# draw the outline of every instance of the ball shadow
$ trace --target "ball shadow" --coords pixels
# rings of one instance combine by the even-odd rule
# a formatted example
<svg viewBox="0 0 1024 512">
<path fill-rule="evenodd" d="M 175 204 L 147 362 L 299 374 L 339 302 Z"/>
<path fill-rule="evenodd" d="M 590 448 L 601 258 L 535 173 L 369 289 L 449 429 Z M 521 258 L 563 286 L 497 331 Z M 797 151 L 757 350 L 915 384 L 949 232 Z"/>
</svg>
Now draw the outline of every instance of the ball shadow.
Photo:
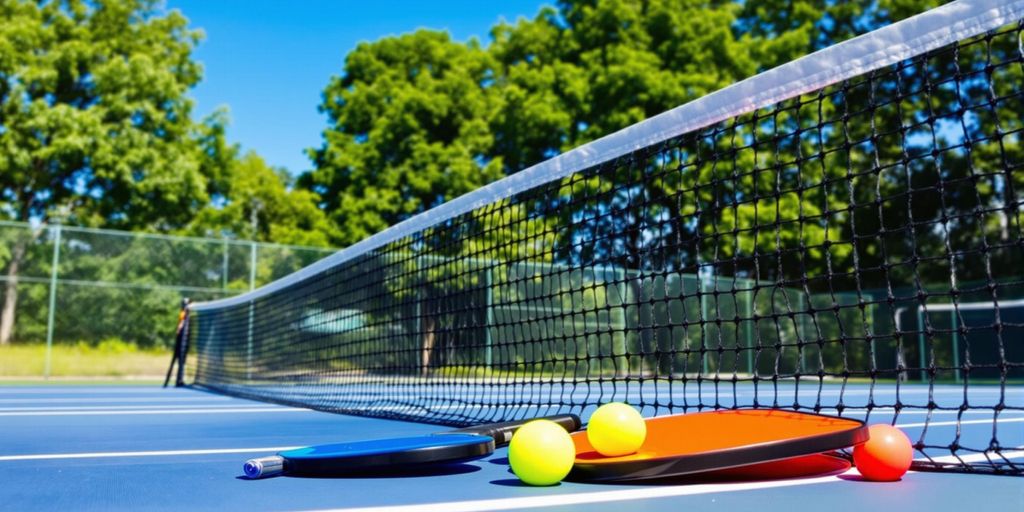
<svg viewBox="0 0 1024 512">
<path fill-rule="evenodd" d="M 489 482 L 490 484 L 508 487 L 517 487 L 522 488 L 537 487 L 535 486 L 531 486 L 524 483 L 520 480 L 516 478 L 512 479 L 505 479 L 493 480 Z M 542 486 L 545 487 L 558 487 L 562 484 L 558 483 L 550 486 Z"/>
<path fill-rule="evenodd" d="M 839 478 L 847 481 L 860 482 L 870 483 L 874 484 L 878 484 L 897 483 L 903 479 L 901 478 L 894 481 L 873 481 L 866 478 L 861 475 L 857 474 L 850 474 L 848 475 L 840 475 Z"/>
</svg>

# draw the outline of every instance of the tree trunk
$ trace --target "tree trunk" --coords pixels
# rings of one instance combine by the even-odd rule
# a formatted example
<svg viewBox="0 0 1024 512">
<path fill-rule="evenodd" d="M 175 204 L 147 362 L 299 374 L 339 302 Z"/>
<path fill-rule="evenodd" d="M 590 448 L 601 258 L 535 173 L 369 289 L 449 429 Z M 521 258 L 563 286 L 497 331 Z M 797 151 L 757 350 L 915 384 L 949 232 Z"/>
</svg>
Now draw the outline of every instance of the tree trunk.
<svg viewBox="0 0 1024 512">
<path fill-rule="evenodd" d="M 19 267 L 23 260 L 27 248 L 28 240 L 18 240 L 13 247 L 11 259 L 7 269 L 5 287 L 3 307 L 0 313 L 0 346 L 9 344 L 13 335 L 16 315 L 18 277 Z"/>
</svg>

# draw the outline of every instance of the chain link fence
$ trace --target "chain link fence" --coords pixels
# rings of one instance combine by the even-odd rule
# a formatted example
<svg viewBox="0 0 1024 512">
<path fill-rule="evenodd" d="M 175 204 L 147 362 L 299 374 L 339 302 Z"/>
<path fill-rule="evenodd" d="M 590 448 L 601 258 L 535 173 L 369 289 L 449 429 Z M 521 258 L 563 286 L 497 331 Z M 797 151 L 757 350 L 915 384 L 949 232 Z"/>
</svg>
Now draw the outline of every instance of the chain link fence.
<svg viewBox="0 0 1024 512">
<path fill-rule="evenodd" d="M 199 301 L 216 299 L 248 291 L 295 271 L 332 253 L 332 249 L 271 244 L 236 240 L 172 236 L 54 225 L 38 225 L 0 221 L 0 343 L 23 344 L 47 344 L 42 376 L 50 376 L 50 347 L 62 344 L 97 344 L 105 342 L 121 342 L 145 349 L 165 348 L 172 345 L 179 304 L 184 297 Z"/>
</svg>

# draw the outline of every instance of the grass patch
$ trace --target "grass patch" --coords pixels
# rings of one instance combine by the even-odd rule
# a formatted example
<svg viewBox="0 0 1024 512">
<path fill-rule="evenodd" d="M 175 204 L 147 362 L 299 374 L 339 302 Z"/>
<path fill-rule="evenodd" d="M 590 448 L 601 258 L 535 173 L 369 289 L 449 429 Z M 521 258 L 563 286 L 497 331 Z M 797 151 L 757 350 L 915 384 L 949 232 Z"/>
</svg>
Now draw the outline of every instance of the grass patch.
<svg viewBox="0 0 1024 512">
<path fill-rule="evenodd" d="M 141 349 L 132 344 L 119 341 L 106 341 L 95 345 L 80 343 L 72 345 L 56 344 L 52 347 L 50 377 L 57 379 L 80 378 L 87 380 L 102 378 L 145 380 L 151 381 L 162 380 L 170 360 L 171 352 L 166 349 Z M 30 379 L 44 376 L 46 348 L 44 344 L 13 344 L 0 347 L 0 378 L 9 383 L 14 382 L 19 378 Z"/>
</svg>

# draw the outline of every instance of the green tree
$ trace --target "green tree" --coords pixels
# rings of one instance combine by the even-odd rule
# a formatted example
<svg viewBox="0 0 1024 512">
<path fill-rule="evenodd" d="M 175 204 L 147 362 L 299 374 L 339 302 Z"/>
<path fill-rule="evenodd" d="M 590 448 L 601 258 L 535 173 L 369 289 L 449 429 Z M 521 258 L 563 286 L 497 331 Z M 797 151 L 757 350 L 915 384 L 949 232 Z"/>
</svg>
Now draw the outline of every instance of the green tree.
<svg viewBox="0 0 1024 512">
<path fill-rule="evenodd" d="M 337 242 L 345 246 L 502 176 L 500 160 L 491 158 L 493 139 L 489 123 L 498 106 L 490 87 L 493 69 L 489 55 L 474 42 L 463 44 L 452 42 L 447 34 L 422 30 L 415 33 L 361 44 L 347 57 L 343 75 L 333 78 L 325 89 L 321 110 L 327 114 L 330 123 L 323 133 L 323 146 L 310 152 L 316 168 L 302 177 L 301 184 L 322 196 L 322 206 L 339 227 Z"/>
<path fill-rule="evenodd" d="M 195 211 L 206 203 L 220 173 L 223 130 L 216 116 L 203 123 L 194 123 L 186 92 L 200 80 L 201 68 L 190 55 L 201 34 L 188 28 L 186 19 L 177 12 L 162 14 L 155 0 L 59 0 L 43 2 L 0 0 L 0 215 L 12 220 L 48 222 L 56 213 L 75 224 L 166 232 L 187 225 Z M 0 324 L 0 344 L 10 341 L 14 323 L 18 269 L 23 248 L 15 247 L 6 263 L 7 284 Z"/>
<path fill-rule="evenodd" d="M 318 196 L 308 190 L 294 188 L 294 179 L 286 170 L 272 168 L 254 152 L 249 152 L 227 166 L 226 178 L 222 186 L 222 195 L 200 210 L 186 232 L 201 236 L 224 236 L 285 244 L 326 247 L 335 236 L 336 230 L 322 210 L 317 207 Z"/>
</svg>

